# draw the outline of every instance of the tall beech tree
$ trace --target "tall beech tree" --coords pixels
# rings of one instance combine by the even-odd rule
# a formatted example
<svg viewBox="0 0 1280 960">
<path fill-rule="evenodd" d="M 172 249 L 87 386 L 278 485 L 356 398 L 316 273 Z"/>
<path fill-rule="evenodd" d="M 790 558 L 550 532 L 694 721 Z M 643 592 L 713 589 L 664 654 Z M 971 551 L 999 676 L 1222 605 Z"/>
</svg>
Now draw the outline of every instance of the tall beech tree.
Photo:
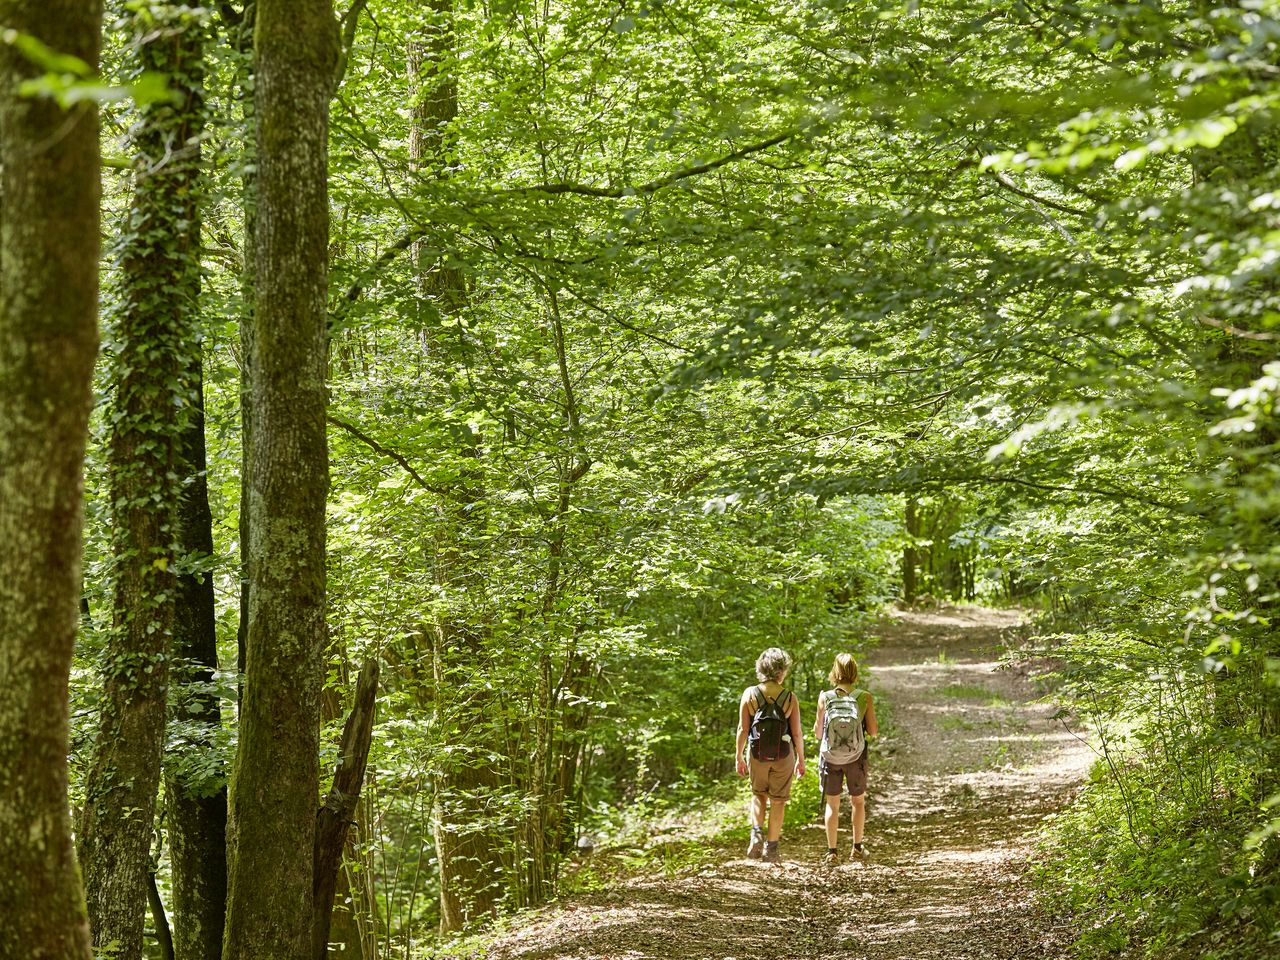
<svg viewBox="0 0 1280 960">
<path fill-rule="evenodd" d="M 329 0 L 261 0 L 257 3 L 254 43 L 257 158 L 254 308 L 251 323 L 252 350 L 245 373 L 253 412 L 248 491 L 251 569 L 245 673 L 238 748 L 230 790 L 228 907 L 224 951 L 225 960 L 296 960 L 312 950 L 313 850 L 319 787 L 319 717 L 325 630 L 325 506 L 328 482 L 325 373 L 328 234 L 327 166 L 329 101 L 339 50 L 338 29 Z"/>
<path fill-rule="evenodd" d="M 91 949 L 87 915 L 73 848 L 68 800 L 68 679 L 79 612 L 83 469 L 91 400 L 90 383 L 96 352 L 99 237 L 99 126 L 95 105 L 83 100 L 65 108 L 56 97 L 24 94 L 19 86 L 42 75 L 44 66 L 28 59 L 20 45 L 8 40 L 0 46 L 0 395 L 0 533 L 7 548 L 0 554 L 0 823 L 0 956 L 63 960 L 89 960 Z M 22 38 L 34 38 L 47 50 L 74 59 L 74 71 L 88 77 L 98 68 L 101 6 L 92 0 L 8 0 L 0 4 L 0 23 Z"/>
<path fill-rule="evenodd" d="M 440 929 L 445 932 L 459 931 L 476 919 L 491 915 L 502 894 L 500 878 L 493 867 L 503 854 L 504 839 L 486 822 L 485 808 L 499 781 L 494 772 L 481 758 L 495 749 L 482 720 L 494 694 L 475 682 L 484 653 L 485 622 L 475 614 L 485 609 L 482 557 L 487 536 L 482 437 L 472 424 L 456 425 L 446 457 L 458 465 L 459 483 L 440 502 L 431 532 L 434 584 L 449 601 L 436 616 L 428 651 L 432 669 L 431 705 L 440 723 L 462 721 L 478 734 L 466 748 L 441 758 L 435 779 L 433 836 L 440 873 L 439 891 Z M 457 144 L 452 125 L 459 111 L 454 0 L 431 0 L 422 11 L 421 38 L 407 43 L 408 89 L 411 105 L 409 137 L 410 173 L 444 182 Z M 425 238 L 415 242 L 409 251 L 420 308 L 452 324 L 428 323 L 422 339 L 427 380 L 441 404 L 447 402 L 461 356 L 470 348 L 459 321 L 468 301 L 465 275 L 441 250 L 438 237 L 433 261 L 432 248 Z"/>
</svg>

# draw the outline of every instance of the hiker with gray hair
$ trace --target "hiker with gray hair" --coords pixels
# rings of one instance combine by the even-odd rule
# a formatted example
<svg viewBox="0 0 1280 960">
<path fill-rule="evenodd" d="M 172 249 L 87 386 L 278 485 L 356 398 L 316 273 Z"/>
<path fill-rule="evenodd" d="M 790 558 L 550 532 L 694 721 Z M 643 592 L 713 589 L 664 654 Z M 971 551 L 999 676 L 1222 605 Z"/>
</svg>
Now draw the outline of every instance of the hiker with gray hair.
<svg viewBox="0 0 1280 960">
<path fill-rule="evenodd" d="M 751 835 L 747 857 L 773 863 L 780 862 L 779 845 L 786 802 L 790 799 L 793 776 L 802 777 L 805 771 L 804 750 L 798 698 L 782 686 L 791 667 L 791 658 L 782 650 L 772 646 L 761 653 L 755 667 L 758 684 L 743 691 L 740 701 L 735 757 L 738 776 L 750 776 L 752 796 L 750 808 Z"/>
</svg>

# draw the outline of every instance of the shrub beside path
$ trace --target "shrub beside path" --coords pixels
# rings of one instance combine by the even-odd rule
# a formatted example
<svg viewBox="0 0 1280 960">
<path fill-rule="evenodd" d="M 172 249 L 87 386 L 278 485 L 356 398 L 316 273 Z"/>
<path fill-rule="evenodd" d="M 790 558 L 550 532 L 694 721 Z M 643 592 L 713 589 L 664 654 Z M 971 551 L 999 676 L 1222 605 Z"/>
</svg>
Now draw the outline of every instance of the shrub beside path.
<svg viewBox="0 0 1280 960">
<path fill-rule="evenodd" d="M 820 822 L 787 831 L 782 846 L 784 862 L 776 866 L 745 860 L 737 846 L 722 849 L 722 860 L 672 877 L 635 877 L 599 893 L 578 895 L 528 917 L 488 946 L 486 955 L 505 960 L 818 960 L 942 960 L 1067 957 L 1071 936 L 1035 909 L 1026 874 L 1037 829 L 1044 817 L 1070 800 L 1094 757 L 1086 745 L 1052 717 L 1055 707 L 1031 702 L 1039 695 L 1025 669 L 997 669 L 1000 655 L 1020 634 L 1023 622 L 1017 612 L 970 608 L 899 612 L 878 631 L 882 640 L 867 659 L 872 688 L 888 699 L 891 729 L 870 769 L 866 863 L 827 868 L 818 863 L 826 845 Z M 842 818 L 841 853 L 849 851 L 847 804 Z"/>
</svg>

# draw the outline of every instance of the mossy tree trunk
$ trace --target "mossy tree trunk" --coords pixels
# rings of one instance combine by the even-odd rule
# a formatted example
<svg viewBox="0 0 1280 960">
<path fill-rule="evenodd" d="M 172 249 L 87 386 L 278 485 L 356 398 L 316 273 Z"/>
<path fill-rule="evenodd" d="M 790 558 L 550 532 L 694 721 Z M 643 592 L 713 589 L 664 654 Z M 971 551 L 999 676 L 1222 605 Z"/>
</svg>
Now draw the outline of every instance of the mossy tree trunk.
<svg viewBox="0 0 1280 960">
<path fill-rule="evenodd" d="M 178 458 L 183 486 L 175 507 L 175 537 L 179 562 L 172 637 L 172 721 L 178 724 L 180 748 L 165 764 L 165 790 L 171 874 L 174 949 L 181 960 L 217 960 L 221 957 L 226 895 L 226 789 L 224 772 L 208 762 L 221 721 L 219 702 L 212 684 L 218 665 L 214 584 L 208 565 L 213 553 L 212 518 L 209 504 L 205 436 L 202 351 L 197 337 L 185 351 L 182 384 L 189 411 L 178 437 Z M 206 27 L 185 5 L 151 6 L 157 22 L 139 49 L 142 68 L 164 72 L 178 98 L 166 114 L 163 132 L 172 145 L 183 149 L 169 159 L 167 176 L 151 186 L 167 194 L 166 211 L 179 218 L 182 228 L 173 232 L 174 257 L 169 275 L 174 323 L 190 334 L 198 332 L 201 162 L 200 141 L 205 125 L 203 61 Z"/>
<path fill-rule="evenodd" d="M 174 4 L 157 4 L 131 12 L 138 69 L 163 72 L 177 96 L 145 106 L 132 143 L 136 153 L 134 193 L 117 254 L 120 271 L 120 305 L 113 331 L 112 381 L 114 390 L 109 458 L 112 487 L 115 584 L 113 627 L 104 664 L 105 698 L 78 838 L 95 947 L 111 946 L 124 959 L 141 957 L 154 805 L 160 776 L 167 709 L 167 687 L 178 590 L 176 571 L 182 439 L 193 404 L 189 376 L 198 363 L 199 226 L 196 189 L 200 174 L 200 136 L 203 95 L 199 27 L 187 9 Z"/>
<path fill-rule="evenodd" d="M 0 44 L 0 414 L 0 621 L 0 784 L 0 956 L 64 960 L 89 960 L 91 949 L 86 907 L 74 853 L 68 802 L 68 680 L 79 609 L 84 456 L 91 403 L 91 378 L 96 352 L 100 197 L 98 123 L 95 107 L 82 102 L 66 111 L 52 99 L 18 95 L 19 84 L 40 74 L 12 43 Z M 0 23 L 97 68 L 102 7 L 91 0 L 24 0 L 0 3 Z"/>
<path fill-rule="evenodd" d="M 325 628 L 325 505 L 328 478 L 325 411 L 326 297 L 328 225 L 327 182 L 328 105 L 338 50 L 337 27 L 329 0 L 258 0 L 255 27 L 255 114 L 257 126 L 257 181 L 254 302 L 248 375 L 253 429 L 247 456 L 250 474 L 248 500 L 251 568 L 245 673 L 238 749 L 230 791 L 228 904 L 224 960 L 296 960 L 310 954 L 313 910 L 313 849 L 319 791 L 319 720 Z"/>
</svg>

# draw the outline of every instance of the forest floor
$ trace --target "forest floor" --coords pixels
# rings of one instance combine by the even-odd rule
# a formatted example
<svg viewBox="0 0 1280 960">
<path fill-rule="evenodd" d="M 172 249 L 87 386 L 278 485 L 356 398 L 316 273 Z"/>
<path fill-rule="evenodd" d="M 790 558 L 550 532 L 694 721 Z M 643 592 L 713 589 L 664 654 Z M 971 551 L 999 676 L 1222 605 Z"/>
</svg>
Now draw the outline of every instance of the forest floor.
<svg viewBox="0 0 1280 960">
<path fill-rule="evenodd" d="M 815 808 L 812 822 L 784 834 L 780 866 L 746 860 L 739 844 L 718 846 L 711 862 L 682 870 L 630 877 L 600 891 L 573 895 L 517 921 L 486 948 L 485 955 L 506 960 L 757 960 L 856 958 L 871 960 L 1066 957 L 1072 935 L 1051 923 L 1035 905 L 1026 872 L 1037 830 L 1044 817 L 1070 800 L 1094 757 L 1087 745 L 1053 717 L 1055 707 L 1039 702 L 1033 664 L 1000 669 L 999 659 L 1022 633 L 1019 613 L 975 608 L 897 612 L 876 630 L 881 640 L 867 657 L 867 685 L 888 701 L 889 733 L 873 755 L 868 784 L 867 861 L 824 868 L 825 837 Z M 847 858 L 850 845 L 847 800 L 842 814 L 841 853 Z"/>
</svg>

